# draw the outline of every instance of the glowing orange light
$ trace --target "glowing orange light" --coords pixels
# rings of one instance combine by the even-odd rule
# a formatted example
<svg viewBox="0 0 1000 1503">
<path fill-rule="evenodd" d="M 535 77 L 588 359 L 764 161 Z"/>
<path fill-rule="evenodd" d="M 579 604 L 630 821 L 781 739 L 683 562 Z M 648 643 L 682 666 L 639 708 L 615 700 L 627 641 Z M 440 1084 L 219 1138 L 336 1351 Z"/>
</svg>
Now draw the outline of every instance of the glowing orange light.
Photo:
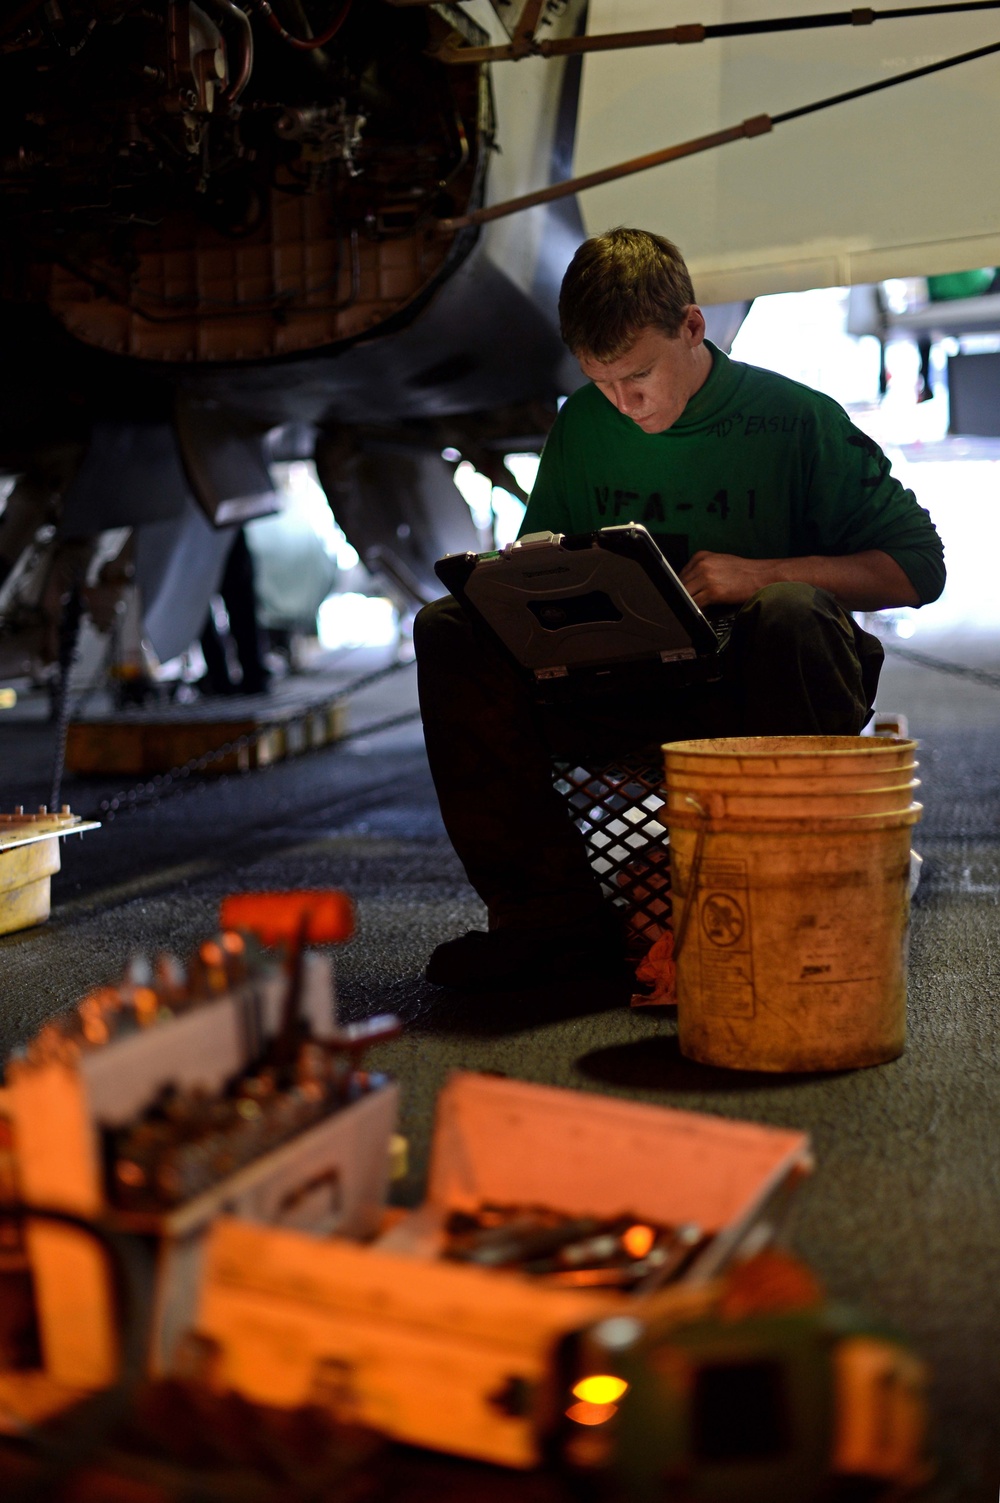
<svg viewBox="0 0 1000 1503">
<path fill-rule="evenodd" d="M 199 953 L 200 958 L 207 967 L 214 967 L 223 966 L 225 957 L 223 951 L 219 945 L 213 941 L 206 941 L 200 946 Z"/>
<path fill-rule="evenodd" d="M 622 1243 L 629 1256 L 638 1259 L 642 1259 L 648 1254 L 654 1243 L 656 1234 L 652 1227 L 642 1224 L 636 1224 L 629 1227 L 622 1236 Z"/>
<path fill-rule="evenodd" d="M 612 1403 L 597 1404 L 580 1401 L 569 1407 L 566 1411 L 566 1417 L 576 1423 L 584 1426 L 593 1427 L 603 1424 L 613 1417 L 617 1410 L 617 1405 Z"/>
<path fill-rule="evenodd" d="M 574 1397 L 587 1403 L 599 1407 L 616 1404 L 627 1390 L 629 1384 L 619 1377 L 608 1374 L 591 1374 L 577 1382 L 572 1389 Z"/>
<path fill-rule="evenodd" d="M 243 954 L 245 950 L 245 943 L 241 935 L 232 931 L 228 931 L 221 936 L 221 944 L 226 953 L 231 956 L 237 956 Z"/>
</svg>

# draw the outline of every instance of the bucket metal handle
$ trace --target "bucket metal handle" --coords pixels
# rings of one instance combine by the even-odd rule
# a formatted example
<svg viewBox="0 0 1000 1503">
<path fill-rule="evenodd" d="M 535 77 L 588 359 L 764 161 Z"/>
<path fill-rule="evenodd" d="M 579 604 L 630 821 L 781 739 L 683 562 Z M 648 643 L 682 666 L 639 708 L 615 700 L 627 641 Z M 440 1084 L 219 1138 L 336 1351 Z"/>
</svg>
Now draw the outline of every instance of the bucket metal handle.
<svg viewBox="0 0 1000 1503">
<path fill-rule="evenodd" d="M 695 905 L 705 840 L 710 813 L 692 794 L 686 794 L 683 802 L 689 806 L 700 816 L 689 878 L 688 891 L 680 924 L 675 934 L 673 952 L 675 961 L 679 956 L 686 937 L 692 912 Z"/>
</svg>

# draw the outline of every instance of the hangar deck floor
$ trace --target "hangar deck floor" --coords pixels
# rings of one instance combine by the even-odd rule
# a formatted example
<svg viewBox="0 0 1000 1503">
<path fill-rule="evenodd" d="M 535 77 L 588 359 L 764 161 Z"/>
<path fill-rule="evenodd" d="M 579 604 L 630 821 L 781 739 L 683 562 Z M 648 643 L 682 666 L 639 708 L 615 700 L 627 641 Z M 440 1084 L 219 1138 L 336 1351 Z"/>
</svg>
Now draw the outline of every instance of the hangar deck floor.
<svg viewBox="0 0 1000 1503">
<path fill-rule="evenodd" d="M 336 956 L 343 1013 L 351 1019 L 392 1009 L 403 1016 L 406 1031 L 371 1057 L 400 1078 L 412 1164 L 401 1194 L 412 1201 L 421 1195 L 435 1093 L 452 1067 L 482 1068 L 553 1084 L 809 1130 L 819 1168 L 800 1196 L 793 1241 L 835 1295 L 901 1327 L 933 1364 L 939 1471 L 926 1503 L 994 1503 L 1000 1483 L 1000 1154 L 1000 1052 L 996 1024 L 1000 883 L 1000 697 L 995 686 L 935 671 L 893 654 L 885 669 L 879 707 L 906 713 L 919 741 L 925 816 L 915 835 L 925 866 L 913 909 L 907 1050 L 900 1060 L 877 1069 L 812 1077 L 744 1075 L 698 1066 L 680 1056 L 670 1013 L 628 1010 L 627 997 L 605 983 L 478 997 L 443 992 L 420 979 L 432 945 L 480 922 L 481 911 L 443 834 L 416 722 L 138 808 L 63 849 L 63 872 L 53 880 L 53 917 L 44 927 L 0 938 L 0 1047 L 4 1052 L 96 983 L 113 979 L 134 950 L 168 948 L 184 955 L 212 928 L 221 896 L 244 888 L 337 885 L 357 899 L 359 932 Z M 18 718 L 1 723 L 0 808 L 45 801 L 53 731 L 25 705 Z M 556 1498 L 544 1481 L 426 1460 L 413 1497 Z M 921 651 L 998 672 L 1000 635 L 920 638 Z M 351 723 L 397 715 L 413 704 L 413 669 L 358 697 Z M 84 815 L 114 790 L 107 782 L 67 778 L 63 795 Z M 342 678 L 371 665 L 356 660 L 338 668 Z"/>
</svg>

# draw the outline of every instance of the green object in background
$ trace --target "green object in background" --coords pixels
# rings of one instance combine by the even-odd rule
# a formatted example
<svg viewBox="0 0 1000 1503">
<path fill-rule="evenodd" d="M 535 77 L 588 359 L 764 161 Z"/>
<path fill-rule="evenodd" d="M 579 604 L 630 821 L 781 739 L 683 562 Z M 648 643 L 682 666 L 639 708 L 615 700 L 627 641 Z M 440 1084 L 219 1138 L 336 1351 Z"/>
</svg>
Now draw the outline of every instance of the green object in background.
<svg viewBox="0 0 1000 1503">
<path fill-rule="evenodd" d="M 936 276 L 929 276 L 927 280 L 929 301 L 936 302 L 979 296 L 987 293 L 996 275 L 993 267 Z"/>
</svg>

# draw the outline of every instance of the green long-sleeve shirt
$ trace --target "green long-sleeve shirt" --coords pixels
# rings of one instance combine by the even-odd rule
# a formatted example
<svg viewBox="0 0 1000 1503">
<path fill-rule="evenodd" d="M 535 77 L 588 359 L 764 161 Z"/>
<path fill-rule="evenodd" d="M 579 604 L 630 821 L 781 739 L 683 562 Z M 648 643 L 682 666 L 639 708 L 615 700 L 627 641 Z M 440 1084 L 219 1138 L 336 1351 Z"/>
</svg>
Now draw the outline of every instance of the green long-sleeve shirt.
<svg viewBox="0 0 1000 1503">
<path fill-rule="evenodd" d="M 776 373 L 738 363 L 712 345 L 713 371 L 670 430 L 647 435 L 590 383 L 573 394 L 564 405 L 547 440 L 521 531 L 583 532 L 628 521 L 644 522 L 676 569 L 701 549 L 754 559 L 851 554 L 879 548 L 900 564 L 924 604 L 939 597 L 945 580 L 942 543 L 927 512 L 890 472 L 889 460 L 832 399 Z"/>
</svg>

